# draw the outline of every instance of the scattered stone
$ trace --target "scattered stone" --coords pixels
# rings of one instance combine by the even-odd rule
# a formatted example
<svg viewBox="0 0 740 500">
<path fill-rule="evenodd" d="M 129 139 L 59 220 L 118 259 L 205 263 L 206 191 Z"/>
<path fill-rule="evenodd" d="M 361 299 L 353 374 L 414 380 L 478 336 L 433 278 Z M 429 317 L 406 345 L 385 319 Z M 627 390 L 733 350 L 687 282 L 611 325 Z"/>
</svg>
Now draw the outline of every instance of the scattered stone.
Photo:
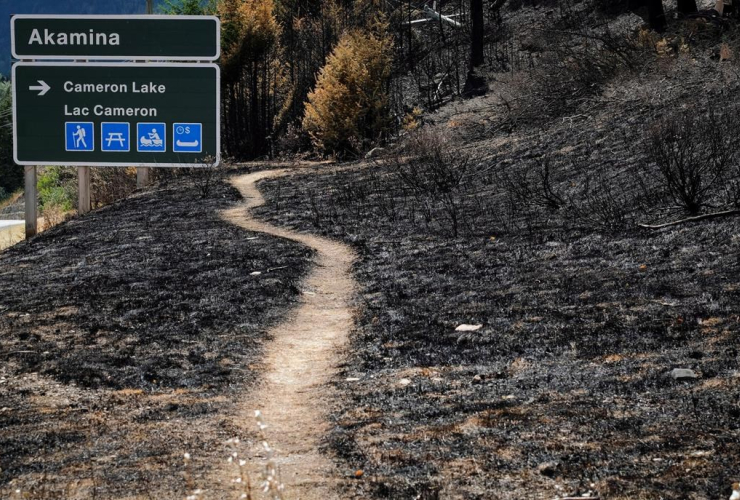
<svg viewBox="0 0 740 500">
<path fill-rule="evenodd" d="M 690 369 L 685 369 L 677 368 L 670 371 L 670 376 L 674 379 L 679 381 L 684 380 L 688 380 L 695 379 L 699 378 L 698 374 L 694 371 Z"/>
<path fill-rule="evenodd" d="M 455 331 L 463 332 L 467 332 L 476 331 L 482 328 L 482 324 L 475 325 L 467 324 L 462 324 L 457 327 L 456 327 Z"/>
<path fill-rule="evenodd" d="M 399 385 L 403 386 L 407 386 L 411 384 L 411 380 L 407 378 L 403 378 L 398 381 Z"/>
<path fill-rule="evenodd" d="M 712 455 L 713 452 L 709 450 L 699 450 L 691 453 L 692 458 L 693 457 L 704 457 Z"/>
<path fill-rule="evenodd" d="M 257 276 L 263 274 L 259 271 L 255 271 L 249 274 L 252 276 Z"/>
</svg>

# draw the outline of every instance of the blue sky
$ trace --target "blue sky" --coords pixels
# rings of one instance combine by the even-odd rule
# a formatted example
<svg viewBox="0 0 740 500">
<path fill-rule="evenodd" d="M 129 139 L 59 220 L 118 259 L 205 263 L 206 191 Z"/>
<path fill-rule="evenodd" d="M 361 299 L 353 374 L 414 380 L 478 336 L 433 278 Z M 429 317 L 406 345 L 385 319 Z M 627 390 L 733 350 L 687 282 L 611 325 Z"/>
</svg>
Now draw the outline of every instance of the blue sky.
<svg viewBox="0 0 740 500">
<path fill-rule="evenodd" d="M 14 14 L 141 14 L 146 12 L 146 0 L 0 0 L 0 74 L 8 76 L 10 65 L 10 16 Z M 162 3 L 162 0 L 155 0 L 155 6 Z"/>
</svg>

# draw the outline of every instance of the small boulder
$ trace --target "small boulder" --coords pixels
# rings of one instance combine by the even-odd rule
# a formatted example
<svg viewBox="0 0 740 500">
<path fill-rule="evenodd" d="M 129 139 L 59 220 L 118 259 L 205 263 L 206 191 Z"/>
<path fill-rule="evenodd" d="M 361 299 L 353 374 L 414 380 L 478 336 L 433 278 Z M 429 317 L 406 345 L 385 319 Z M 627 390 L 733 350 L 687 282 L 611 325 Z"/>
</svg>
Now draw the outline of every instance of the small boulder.
<svg viewBox="0 0 740 500">
<path fill-rule="evenodd" d="M 469 324 L 462 324 L 458 326 L 457 326 L 455 330 L 455 331 L 462 332 L 469 332 L 476 331 L 482 328 L 482 324 L 473 325 Z"/>
<path fill-rule="evenodd" d="M 699 378 L 699 375 L 694 371 L 690 369 L 685 369 L 677 368 L 670 371 L 670 376 L 675 380 L 679 381 L 686 380 L 690 380 Z"/>
</svg>

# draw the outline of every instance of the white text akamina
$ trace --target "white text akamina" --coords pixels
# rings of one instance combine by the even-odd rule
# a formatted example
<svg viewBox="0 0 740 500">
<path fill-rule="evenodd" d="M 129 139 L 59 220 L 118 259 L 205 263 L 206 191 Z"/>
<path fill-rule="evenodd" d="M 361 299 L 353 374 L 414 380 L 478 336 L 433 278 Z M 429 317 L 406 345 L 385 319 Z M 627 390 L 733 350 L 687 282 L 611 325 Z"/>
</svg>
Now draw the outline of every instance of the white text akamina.
<svg viewBox="0 0 740 500">
<path fill-rule="evenodd" d="M 33 29 L 30 36 L 28 45 L 57 45 L 61 46 L 72 45 L 105 45 L 116 46 L 120 45 L 120 35 L 117 33 L 111 33 L 95 32 L 92 28 L 87 32 L 66 33 L 64 32 L 57 33 L 44 29 L 42 33 L 39 29 Z"/>
</svg>

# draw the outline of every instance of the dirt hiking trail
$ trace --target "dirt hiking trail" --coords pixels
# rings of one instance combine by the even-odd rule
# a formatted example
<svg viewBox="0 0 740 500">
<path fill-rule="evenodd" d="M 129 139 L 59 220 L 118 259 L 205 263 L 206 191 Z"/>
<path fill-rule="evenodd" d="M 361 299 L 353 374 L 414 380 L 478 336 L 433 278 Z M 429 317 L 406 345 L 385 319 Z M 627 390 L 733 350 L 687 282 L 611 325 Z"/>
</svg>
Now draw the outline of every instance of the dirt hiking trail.
<svg viewBox="0 0 740 500">
<path fill-rule="evenodd" d="M 261 380 L 239 404 L 235 424 L 251 435 L 256 429 L 255 410 L 261 410 L 266 425 L 265 436 L 275 452 L 275 460 L 285 487 L 285 498 L 292 500 L 330 499 L 339 498 L 339 488 L 343 475 L 336 470 L 331 460 L 319 450 L 322 440 L 328 433 L 327 415 L 335 392 L 330 382 L 336 371 L 353 325 L 353 311 L 350 304 L 356 285 L 350 271 L 355 256 L 348 246 L 317 236 L 296 232 L 258 221 L 251 214 L 250 210 L 263 204 L 265 200 L 255 185 L 261 180 L 286 175 L 290 170 L 282 169 L 254 173 L 233 178 L 231 182 L 240 192 L 246 203 L 223 212 L 226 220 L 245 229 L 296 241 L 316 250 L 315 264 L 302 283 L 303 294 L 300 305 L 281 323 L 271 328 L 265 348 L 264 369 Z M 248 469 L 254 491 L 258 491 L 265 462 L 261 443 L 256 443 L 250 448 Z M 219 481 L 227 486 L 236 477 L 235 466 L 223 470 Z"/>
</svg>

